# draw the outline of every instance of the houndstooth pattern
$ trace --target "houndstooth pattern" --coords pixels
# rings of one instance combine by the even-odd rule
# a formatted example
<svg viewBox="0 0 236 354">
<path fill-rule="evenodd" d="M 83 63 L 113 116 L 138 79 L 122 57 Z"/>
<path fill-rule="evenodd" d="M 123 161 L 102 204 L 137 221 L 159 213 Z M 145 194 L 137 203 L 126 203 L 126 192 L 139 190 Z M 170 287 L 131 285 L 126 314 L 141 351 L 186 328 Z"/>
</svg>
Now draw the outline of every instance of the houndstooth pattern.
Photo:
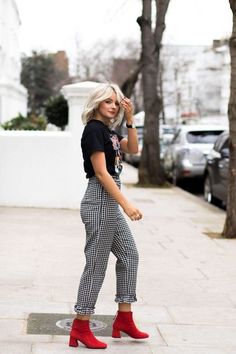
<svg viewBox="0 0 236 354">
<path fill-rule="evenodd" d="M 128 225 L 116 202 L 107 192 L 95 176 L 89 179 L 88 186 L 81 204 L 81 217 L 85 226 L 86 234 L 86 242 L 84 251 L 86 259 L 86 263 L 79 285 L 77 301 L 74 308 L 78 314 L 93 314 L 98 295 L 104 279 L 107 267 L 109 256 L 111 251 L 116 257 L 116 273 L 117 285 L 115 301 L 121 303 L 131 303 L 136 301 L 136 285 L 138 262 L 138 252 L 132 235 Z M 120 182 L 119 177 L 113 177 L 120 188 Z"/>
</svg>

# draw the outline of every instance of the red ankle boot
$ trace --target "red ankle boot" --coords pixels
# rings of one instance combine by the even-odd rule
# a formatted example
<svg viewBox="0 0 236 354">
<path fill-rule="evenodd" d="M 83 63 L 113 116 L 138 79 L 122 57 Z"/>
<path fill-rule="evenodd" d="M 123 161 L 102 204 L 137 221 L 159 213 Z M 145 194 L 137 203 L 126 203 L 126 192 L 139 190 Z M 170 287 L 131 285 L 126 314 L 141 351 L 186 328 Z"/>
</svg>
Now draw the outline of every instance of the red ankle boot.
<svg viewBox="0 0 236 354">
<path fill-rule="evenodd" d="M 150 337 L 147 333 L 139 331 L 136 326 L 133 320 L 132 312 L 124 312 L 118 311 L 115 320 L 113 324 L 113 328 L 112 337 L 115 338 L 121 338 L 121 334 L 120 333 L 121 331 L 127 334 L 131 337 L 135 339 L 144 339 Z"/>
<path fill-rule="evenodd" d="M 107 344 L 97 340 L 93 333 L 91 331 L 89 325 L 89 321 L 87 320 L 80 320 L 76 318 L 75 318 L 73 322 L 72 327 L 70 334 L 69 346 L 74 347 L 78 347 L 78 341 L 79 341 L 89 348 L 94 349 L 105 349 L 107 346 Z"/>
</svg>

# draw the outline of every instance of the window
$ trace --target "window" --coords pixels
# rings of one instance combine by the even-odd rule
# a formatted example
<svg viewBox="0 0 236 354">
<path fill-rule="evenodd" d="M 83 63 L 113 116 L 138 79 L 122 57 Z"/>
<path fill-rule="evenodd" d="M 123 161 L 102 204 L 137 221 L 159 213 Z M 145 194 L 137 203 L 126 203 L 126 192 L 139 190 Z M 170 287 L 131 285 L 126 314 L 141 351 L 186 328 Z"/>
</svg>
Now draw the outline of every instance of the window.
<svg viewBox="0 0 236 354">
<path fill-rule="evenodd" d="M 224 133 L 220 135 L 216 141 L 214 146 L 214 150 L 218 152 L 224 147 L 224 148 L 228 147 L 229 143 L 229 138 L 228 134 Z"/>
<path fill-rule="evenodd" d="M 217 138 L 222 132 L 217 130 L 215 131 L 189 131 L 187 134 L 187 139 L 188 143 L 195 144 L 214 144 Z"/>
<path fill-rule="evenodd" d="M 225 135 L 225 138 L 221 147 L 220 150 L 227 149 L 229 149 L 229 137 L 228 139 Z"/>
</svg>

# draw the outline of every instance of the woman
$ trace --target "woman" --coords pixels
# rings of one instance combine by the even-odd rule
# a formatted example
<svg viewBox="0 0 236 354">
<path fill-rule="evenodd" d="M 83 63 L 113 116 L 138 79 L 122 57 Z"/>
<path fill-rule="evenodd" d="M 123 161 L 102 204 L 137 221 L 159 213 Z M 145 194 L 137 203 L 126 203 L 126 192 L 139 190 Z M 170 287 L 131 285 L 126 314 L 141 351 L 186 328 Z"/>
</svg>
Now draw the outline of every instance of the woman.
<svg viewBox="0 0 236 354">
<path fill-rule="evenodd" d="M 85 127 L 81 141 L 85 172 L 88 179 L 88 186 L 81 204 L 81 216 L 86 232 L 86 243 L 85 248 L 86 264 L 80 282 L 77 301 L 75 308 L 77 315 L 73 322 L 69 345 L 74 347 L 78 346 L 78 340 L 89 348 L 105 349 L 107 345 L 95 338 L 89 327 L 89 316 L 94 313 L 95 304 L 104 279 L 110 251 L 117 257 L 116 265 L 117 291 L 115 300 L 118 304 L 118 311 L 113 326 L 112 338 L 120 338 L 120 331 L 124 332 L 136 339 L 148 338 L 148 334 L 139 331 L 132 320 L 131 303 L 136 302 L 136 283 L 138 260 L 138 254 L 133 237 L 123 215 L 119 209 L 119 204 L 131 220 L 139 220 L 143 217 L 141 211 L 131 204 L 120 191 L 120 182 L 119 175 L 122 169 L 122 159 L 121 152 L 130 153 L 137 153 L 138 149 L 137 133 L 134 124 L 132 101 L 124 97 L 118 86 L 114 84 L 100 84 L 88 97 L 82 117 Z M 124 138 L 112 129 L 121 123 L 123 116 L 125 117 L 128 130 L 128 139 Z"/>
</svg>

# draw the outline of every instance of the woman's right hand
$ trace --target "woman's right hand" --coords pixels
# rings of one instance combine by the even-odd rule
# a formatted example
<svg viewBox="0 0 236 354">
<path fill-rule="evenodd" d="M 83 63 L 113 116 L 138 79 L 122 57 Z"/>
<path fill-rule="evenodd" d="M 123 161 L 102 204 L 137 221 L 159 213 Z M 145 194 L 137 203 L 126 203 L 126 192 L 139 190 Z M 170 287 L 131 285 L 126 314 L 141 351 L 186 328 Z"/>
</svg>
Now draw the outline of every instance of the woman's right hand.
<svg viewBox="0 0 236 354">
<path fill-rule="evenodd" d="M 142 219 L 142 215 L 143 216 L 139 209 L 138 209 L 134 206 L 132 204 L 128 203 L 123 209 L 124 211 L 127 215 L 132 221 L 136 221 Z"/>
</svg>

